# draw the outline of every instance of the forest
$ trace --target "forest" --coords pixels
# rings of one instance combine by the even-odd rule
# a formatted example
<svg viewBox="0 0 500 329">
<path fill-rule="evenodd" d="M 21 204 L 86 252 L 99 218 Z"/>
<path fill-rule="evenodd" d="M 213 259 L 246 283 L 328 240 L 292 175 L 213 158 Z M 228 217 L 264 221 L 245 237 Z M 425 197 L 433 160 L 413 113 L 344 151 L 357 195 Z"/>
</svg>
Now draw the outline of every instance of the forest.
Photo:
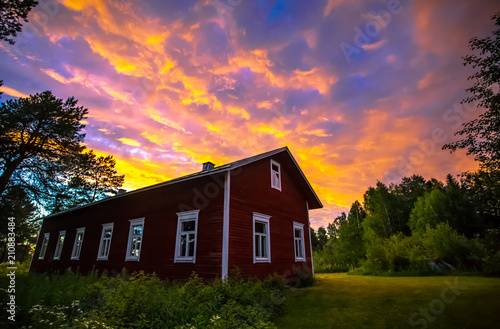
<svg viewBox="0 0 500 329">
<path fill-rule="evenodd" d="M 500 210 L 498 200 L 493 197 L 493 189 L 498 188 L 498 177 L 489 176 L 483 172 L 465 175 L 458 180 L 449 174 L 444 183 L 434 179 L 427 180 L 419 174 L 403 178 L 399 184 L 386 185 L 379 181 L 375 187 L 368 188 L 364 195 L 363 205 L 357 201 L 353 203 L 348 214 L 344 213 L 334 219 L 326 228 L 322 227 L 312 232 L 315 269 L 319 272 L 351 271 L 362 274 L 407 275 L 426 275 L 457 270 L 483 273 L 489 275 L 500 275 L 500 257 L 499 251 L 500 231 L 498 227 Z"/>
</svg>

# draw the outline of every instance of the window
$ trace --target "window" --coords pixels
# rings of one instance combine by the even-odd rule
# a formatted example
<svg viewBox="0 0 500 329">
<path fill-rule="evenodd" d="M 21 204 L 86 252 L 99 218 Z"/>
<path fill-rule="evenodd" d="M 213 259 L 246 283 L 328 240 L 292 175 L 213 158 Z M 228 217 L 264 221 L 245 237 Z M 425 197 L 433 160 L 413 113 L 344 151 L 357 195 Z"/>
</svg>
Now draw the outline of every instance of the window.
<svg viewBox="0 0 500 329">
<path fill-rule="evenodd" d="M 85 229 L 84 227 L 82 228 L 78 228 L 77 230 L 73 248 L 71 258 L 73 260 L 78 260 L 80 256 L 83 241 Z"/>
<path fill-rule="evenodd" d="M 273 188 L 281 191 L 281 179 L 280 164 L 273 160 L 271 160 L 271 187 Z"/>
<path fill-rule="evenodd" d="M 50 236 L 50 233 L 45 233 L 44 236 L 40 251 L 39 255 L 39 259 L 42 260 L 44 259 L 46 252 Z"/>
<path fill-rule="evenodd" d="M 295 261 L 305 261 L 305 254 L 304 233 L 304 224 L 293 222 L 294 245 Z"/>
<path fill-rule="evenodd" d="M 139 261 L 142 244 L 142 240 L 144 227 L 144 218 L 130 220 L 130 226 L 128 244 L 127 248 L 126 261 L 134 260 Z"/>
<path fill-rule="evenodd" d="M 195 263 L 196 251 L 196 246 L 197 226 L 199 210 L 195 210 L 191 211 L 188 211 L 177 213 L 178 217 L 177 237 L 176 242 L 175 255 L 174 262 L 190 262 Z"/>
<path fill-rule="evenodd" d="M 98 255 L 97 259 L 100 260 L 107 260 L 109 255 L 112 236 L 114 223 L 108 223 L 102 225 L 103 227 L 99 249 L 98 251 Z"/>
<path fill-rule="evenodd" d="M 57 242 L 55 251 L 54 256 L 54 260 L 58 260 L 60 259 L 64 243 L 66 231 L 59 231 L 59 236 Z"/>
<path fill-rule="evenodd" d="M 261 262 L 271 262 L 270 251 L 269 220 L 270 216 L 254 212 L 253 215 L 253 221 L 254 239 L 253 243 L 254 249 L 254 263 Z"/>
</svg>

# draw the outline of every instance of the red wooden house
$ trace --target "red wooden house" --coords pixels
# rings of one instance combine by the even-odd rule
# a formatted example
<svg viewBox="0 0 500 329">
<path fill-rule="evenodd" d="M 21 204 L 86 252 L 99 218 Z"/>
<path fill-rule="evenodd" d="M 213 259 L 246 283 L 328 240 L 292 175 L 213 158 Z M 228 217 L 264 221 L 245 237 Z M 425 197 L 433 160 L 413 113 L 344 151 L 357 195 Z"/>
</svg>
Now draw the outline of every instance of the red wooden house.
<svg viewBox="0 0 500 329">
<path fill-rule="evenodd" d="M 69 268 L 85 273 L 93 269 L 117 273 L 124 267 L 130 272 L 141 270 L 172 279 L 186 279 L 194 272 L 207 279 L 226 277 L 232 268 L 238 268 L 243 276 L 263 278 L 276 273 L 286 277 L 295 277 L 297 273 L 313 275 L 313 270 L 308 211 L 323 206 L 287 147 L 285 147 L 224 165 L 215 167 L 211 162 L 204 163 L 202 171 L 155 185 L 124 193 L 89 204 L 64 211 L 44 218 L 30 270 L 34 272 L 64 271 Z"/>
</svg>

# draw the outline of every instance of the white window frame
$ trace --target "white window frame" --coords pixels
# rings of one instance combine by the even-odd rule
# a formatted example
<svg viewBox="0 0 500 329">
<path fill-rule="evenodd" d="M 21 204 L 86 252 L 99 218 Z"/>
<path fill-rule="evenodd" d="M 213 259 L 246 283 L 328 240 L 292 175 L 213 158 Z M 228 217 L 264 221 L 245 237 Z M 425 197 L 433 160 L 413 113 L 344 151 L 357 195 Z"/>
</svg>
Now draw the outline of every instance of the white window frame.
<svg viewBox="0 0 500 329">
<path fill-rule="evenodd" d="M 271 252 L 270 229 L 270 222 L 269 220 L 271 216 L 255 212 L 253 212 L 253 234 L 252 238 L 253 242 L 253 257 L 254 263 L 271 263 Z M 267 243 L 265 247 L 267 253 L 267 257 L 257 257 L 256 252 L 256 236 L 265 236 Z M 266 233 L 255 233 L 255 226 L 256 222 L 265 223 Z"/>
<path fill-rule="evenodd" d="M 198 226 L 199 208 L 198 210 L 186 211 L 177 213 L 178 217 L 177 233 L 176 238 L 175 252 L 174 263 L 196 263 L 196 257 L 198 230 Z M 181 250 L 181 235 L 187 234 L 191 234 L 194 232 L 195 237 L 194 238 L 194 245 L 193 256 L 180 256 Z M 193 219 L 195 222 L 195 231 L 188 231 L 185 233 L 181 232 L 182 227 L 182 223 L 186 221 L 192 221 Z"/>
<path fill-rule="evenodd" d="M 281 168 L 279 163 L 271 159 L 270 163 L 271 177 L 271 187 L 280 191 L 281 191 Z M 274 178 L 277 173 L 278 178 L 277 183 L 276 185 L 274 179 Z M 278 167 L 278 171 L 277 172 L 273 169 L 273 165 L 277 166 Z"/>
<path fill-rule="evenodd" d="M 113 234 L 114 228 L 114 223 L 112 222 L 110 223 L 102 224 L 102 230 L 100 242 L 98 251 L 97 260 L 108 260 L 109 255 L 110 251 Z M 111 237 L 105 241 L 108 241 L 109 239 L 109 243 L 105 242 L 104 239 L 105 239 L 104 234 L 106 230 L 111 229 Z M 107 245 L 107 254 L 102 256 L 101 257 L 101 252 L 102 248 L 106 247 L 106 243 Z"/>
<path fill-rule="evenodd" d="M 72 251 L 71 260 L 78 260 L 80 256 L 83 242 L 85 230 L 85 227 L 80 227 L 82 228 L 77 228 L 75 239 Z M 78 238 L 81 233 L 82 236 L 80 241 Z"/>
<path fill-rule="evenodd" d="M 66 238 L 66 232 L 64 229 L 63 231 L 59 231 L 59 234 L 58 239 L 56 243 L 56 248 L 54 254 L 54 260 L 60 260 L 64 244 L 64 242 Z M 61 237 L 63 238 L 61 243 Z"/>
<path fill-rule="evenodd" d="M 126 257 L 125 261 L 138 261 L 140 260 L 140 256 L 143 243 L 144 227 L 144 225 L 145 217 L 131 220 L 130 221 L 129 237 L 128 240 Z M 138 254 L 136 255 L 131 255 L 132 249 L 132 242 L 134 238 L 138 238 L 140 239 L 139 243 Z M 133 228 L 136 226 L 141 226 L 142 228 L 141 234 L 139 235 L 134 236 Z"/>
<path fill-rule="evenodd" d="M 46 254 L 46 252 L 48 245 L 50 237 L 50 233 L 45 233 L 44 236 L 40 250 L 38 259 L 41 260 L 43 260 Z"/>
<path fill-rule="evenodd" d="M 295 261 L 298 262 L 305 262 L 306 260 L 305 249 L 304 228 L 304 224 L 296 222 L 293 222 L 293 233 L 294 243 L 293 245 L 294 249 Z M 297 254 L 297 243 L 300 243 L 300 252 L 302 253 L 302 257 L 299 257 L 301 256 Z M 301 233 L 301 237 L 299 238 L 298 239 L 295 235 L 295 231 L 298 229 Z"/>
</svg>

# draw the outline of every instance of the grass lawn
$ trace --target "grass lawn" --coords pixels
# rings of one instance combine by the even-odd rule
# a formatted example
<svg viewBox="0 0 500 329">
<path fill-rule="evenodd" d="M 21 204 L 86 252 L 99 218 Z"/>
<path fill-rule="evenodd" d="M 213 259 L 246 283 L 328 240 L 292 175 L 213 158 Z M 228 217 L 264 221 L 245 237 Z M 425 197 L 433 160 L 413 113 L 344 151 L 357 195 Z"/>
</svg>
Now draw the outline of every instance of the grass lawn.
<svg viewBox="0 0 500 329">
<path fill-rule="evenodd" d="M 337 274 L 317 274 L 315 286 L 297 290 L 291 293 L 285 315 L 275 321 L 278 328 L 312 328 L 316 329 L 325 328 L 463 328 L 486 329 L 500 328 L 500 278 L 490 278 L 460 276 L 418 277 L 380 277 L 348 275 L 344 273 Z"/>
</svg>

